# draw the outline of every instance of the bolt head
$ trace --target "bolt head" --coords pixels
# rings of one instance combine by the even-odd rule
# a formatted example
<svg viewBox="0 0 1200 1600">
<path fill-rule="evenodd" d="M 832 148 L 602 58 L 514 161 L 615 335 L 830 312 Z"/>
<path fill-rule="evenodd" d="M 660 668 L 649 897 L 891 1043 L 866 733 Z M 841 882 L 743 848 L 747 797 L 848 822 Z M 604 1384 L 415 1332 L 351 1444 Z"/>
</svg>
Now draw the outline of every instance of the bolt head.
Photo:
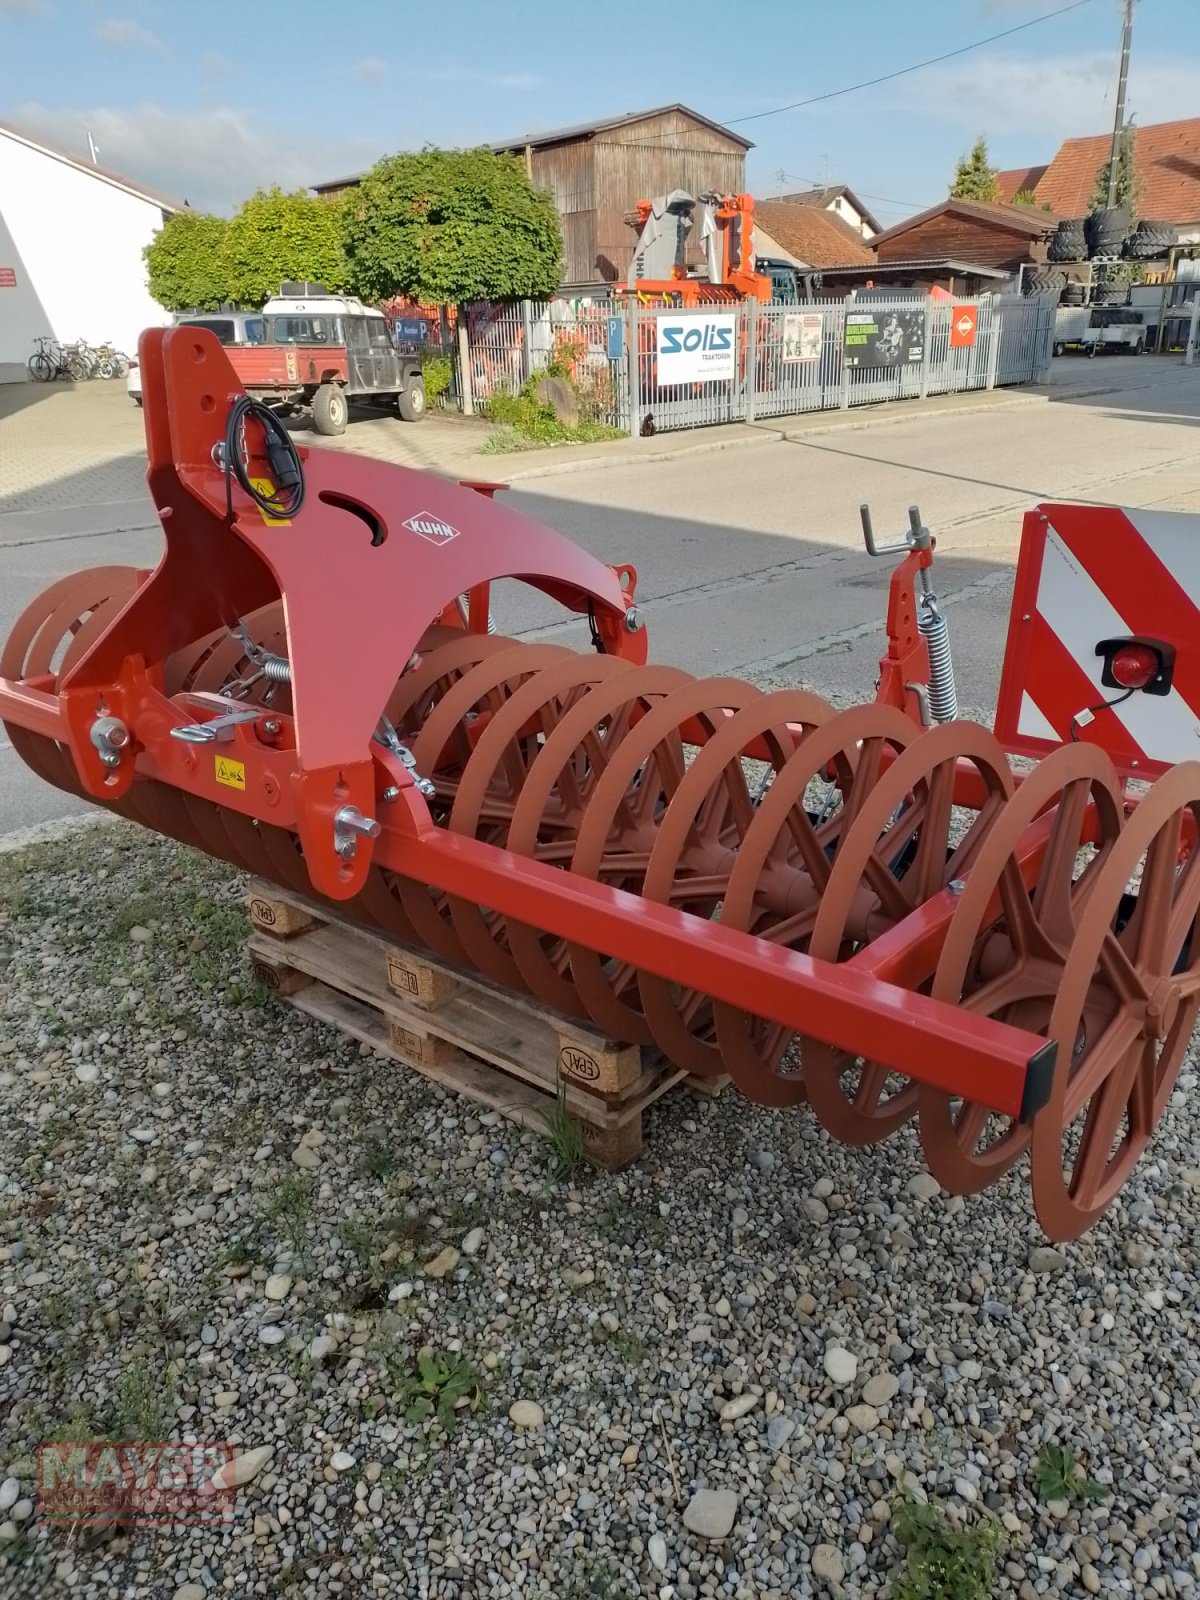
<svg viewBox="0 0 1200 1600">
<path fill-rule="evenodd" d="M 388 802 L 393 802 L 399 798 L 401 791 L 400 787 L 396 785 L 389 785 L 384 789 L 382 798 Z"/>
<path fill-rule="evenodd" d="M 644 624 L 640 616 L 639 609 L 635 606 L 628 609 L 625 614 L 625 626 L 627 631 L 634 633 L 640 631 Z"/>
</svg>

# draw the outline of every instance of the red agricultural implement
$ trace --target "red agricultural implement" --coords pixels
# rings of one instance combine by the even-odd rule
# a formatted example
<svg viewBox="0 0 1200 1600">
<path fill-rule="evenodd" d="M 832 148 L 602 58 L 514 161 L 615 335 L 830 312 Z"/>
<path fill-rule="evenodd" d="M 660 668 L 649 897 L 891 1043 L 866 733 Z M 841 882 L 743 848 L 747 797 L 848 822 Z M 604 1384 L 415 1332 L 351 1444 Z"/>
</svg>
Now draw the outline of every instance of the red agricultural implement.
<svg viewBox="0 0 1200 1600">
<path fill-rule="evenodd" d="M 944 630 L 929 583 L 932 543 L 915 515 L 892 584 L 877 700 L 839 713 L 819 697 L 650 666 L 631 567 L 610 568 L 472 487 L 321 448 L 296 451 L 244 397 L 214 337 L 183 328 L 146 333 L 141 348 L 151 491 L 163 526 L 166 553 L 153 573 L 106 567 L 60 581 L 27 610 L 0 656 L 0 715 L 15 749 L 47 781 L 288 888 L 339 902 L 342 913 L 596 1023 L 613 1038 L 654 1044 L 692 1074 L 729 1074 L 748 1099 L 778 1107 L 804 1101 L 836 1139 L 870 1145 L 915 1120 L 929 1169 L 950 1191 L 981 1191 L 1029 1154 L 1036 1213 L 1049 1236 L 1069 1239 L 1093 1224 L 1127 1180 L 1170 1096 L 1200 1008 L 1199 764 L 1166 765 L 1196 747 L 1200 671 L 1191 601 L 1195 520 L 1047 504 L 1027 516 L 1000 705 L 1000 729 L 1014 751 L 1045 756 L 1018 773 L 997 736 L 954 715 Z M 587 621 L 595 649 L 585 653 L 487 635 L 490 584 L 515 577 Z"/>
</svg>

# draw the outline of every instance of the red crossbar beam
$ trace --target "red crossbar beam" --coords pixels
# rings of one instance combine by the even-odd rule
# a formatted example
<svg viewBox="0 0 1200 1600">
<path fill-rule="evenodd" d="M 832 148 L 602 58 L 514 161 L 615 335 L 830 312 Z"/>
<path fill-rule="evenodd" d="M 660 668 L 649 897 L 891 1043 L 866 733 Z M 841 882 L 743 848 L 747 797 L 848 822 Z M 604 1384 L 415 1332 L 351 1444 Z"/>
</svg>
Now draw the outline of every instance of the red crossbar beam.
<svg viewBox="0 0 1200 1600">
<path fill-rule="evenodd" d="M 57 694 L 36 689 L 18 681 L 0 677 L 0 720 L 8 720 L 30 731 L 58 741 L 65 741 L 67 737 L 66 726 L 61 713 L 61 705 Z"/>
<path fill-rule="evenodd" d="M 599 951 L 614 951 L 638 967 L 848 1051 L 866 1054 L 919 1081 L 955 1095 L 969 1085 L 972 1098 L 1003 1114 L 1028 1118 L 1048 1097 L 1055 1048 L 1038 1035 L 908 992 L 846 966 L 825 962 L 590 880 L 440 829 L 409 840 L 385 833 L 374 850 L 378 865 Z"/>
</svg>

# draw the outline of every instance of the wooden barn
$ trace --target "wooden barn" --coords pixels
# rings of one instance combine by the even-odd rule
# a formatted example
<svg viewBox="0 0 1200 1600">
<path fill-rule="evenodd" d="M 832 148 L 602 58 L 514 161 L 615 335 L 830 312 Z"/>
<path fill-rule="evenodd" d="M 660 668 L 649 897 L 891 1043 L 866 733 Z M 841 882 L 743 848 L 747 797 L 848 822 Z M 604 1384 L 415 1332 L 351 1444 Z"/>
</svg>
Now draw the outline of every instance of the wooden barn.
<svg viewBox="0 0 1200 1600">
<path fill-rule="evenodd" d="M 588 293 L 625 278 L 637 236 L 624 219 L 640 199 L 653 199 L 675 189 L 733 194 L 745 191 L 745 159 L 752 142 L 682 105 L 675 104 L 570 127 L 530 132 L 489 146 L 495 153 L 511 153 L 523 159 L 533 183 L 553 196 L 559 213 L 564 241 L 564 293 Z M 331 196 L 358 184 L 361 174 L 312 185 L 318 194 Z"/>
<path fill-rule="evenodd" d="M 569 128 L 537 132 L 491 146 L 494 150 L 524 156 L 533 183 L 553 195 L 560 217 L 564 242 L 564 291 L 590 290 L 625 279 L 637 235 L 624 219 L 640 199 L 653 199 L 674 189 L 731 194 L 745 191 L 745 159 L 752 142 L 678 103 Z"/>
</svg>

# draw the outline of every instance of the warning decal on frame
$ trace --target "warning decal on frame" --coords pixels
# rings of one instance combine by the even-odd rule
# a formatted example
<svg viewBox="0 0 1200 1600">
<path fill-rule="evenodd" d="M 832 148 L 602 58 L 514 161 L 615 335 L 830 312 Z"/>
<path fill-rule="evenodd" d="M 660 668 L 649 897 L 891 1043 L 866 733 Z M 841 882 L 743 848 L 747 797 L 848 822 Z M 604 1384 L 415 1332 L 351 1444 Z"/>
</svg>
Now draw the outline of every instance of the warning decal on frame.
<svg viewBox="0 0 1200 1600">
<path fill-rule="evenodd" d="M 243 763 L 219 756 L 215 758 L 215 776 L 218 783 L 244 792 L 246 787 L 245 768 Z"/>
</svg>

